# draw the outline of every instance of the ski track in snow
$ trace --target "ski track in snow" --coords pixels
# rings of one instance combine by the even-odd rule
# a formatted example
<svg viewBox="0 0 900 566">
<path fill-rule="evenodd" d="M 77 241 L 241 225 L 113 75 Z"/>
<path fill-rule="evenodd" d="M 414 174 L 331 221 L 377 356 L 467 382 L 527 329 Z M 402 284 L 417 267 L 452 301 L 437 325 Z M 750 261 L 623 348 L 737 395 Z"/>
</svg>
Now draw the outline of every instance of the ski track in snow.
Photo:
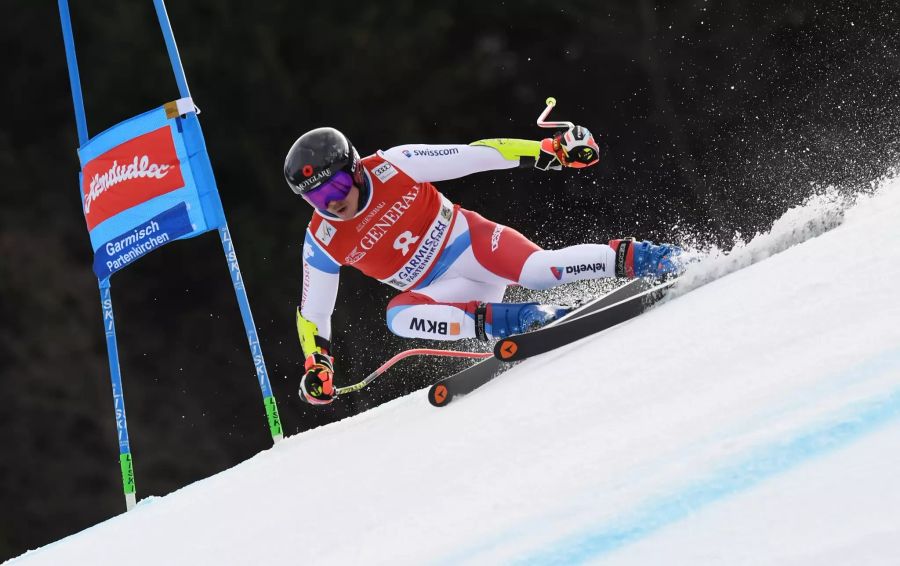
<svg viewBox="0 0 900 566">
<path fill-rule="evenodd" d="M 699 478 L 668 493 L 664 493 L 638 506 L 627 515 L 553 544 L 537 553 L 514 562 L 518 564 L 575 564 L 602 557 L 629 543 L 635 542 L 724 498 L 750 488 L 774 476 L 786 472 L 811 459 L 840 448 L 900 418 L 900 387 L 882 397 L 866 400 L 808 430 L 797 431 L 793 436 L 776 440 L 751 450 L 740 460 Z M 875 370 L 897 374 L 900 370 L 900 349 L 888 354 Z M 859 378 L 866 372 L 863 367 L 842 376 L 842 378 Z"/>
<path fill-rule="evenodd" d="M 300 434 L 232 469 L 162 498 L 144 498 L 135 510 L 14 560 L 14 564 L 305 563 L 328 564 L 820 564 L 825 563 L 890 564 L 900 557 L 900 489 L 890 489 L 900 470 L 900 325 L 893 284 L 900 274 L 900 180 L 886 180 L 875 194 L 848 199 L 829 191 L 786 213 L 771 229 L 728 252 L 703 251 L 664 303 L 631 322 L 521 364 L 476 393 L 439 410 L 427 406 L 423 390 L 344 421 Z"/>
<path fill-rule="evenodd" d="M 900 351 L 899 347 L 884 352 L 817 384 L 808 391 L 799 392 L 787 403 L 774 402 L 766 411 L 724 433 L 716 434 L 702 441 L 703 446 L 718 446 L 730 442 L 742 431 L 780 431 L 777 424 L 786 417 L 814 407 L 813 413 L 820 421 L 806 428 L 788 429 L 788 438 L 781 434 L 745 448 L 717 470 L 662 492 L 609 521 L 542 545 L 539 550 L 510 560 L 515 564 L 574 564 L 596 561 L 624 546 L 641 540 L 705 507 L 829 452 L 839 449 L 900 418 Z M 857 205 L 857 198 L 850 198 L 830 188 L 786 212 L 767 233 L 759 234 L 749 242 L 738 241 L 731 250 L 686 250 L 697 261 L 680 280 L 664 302 L 668 302 L 711 282 L 757 263 L 840 226 L 844 221 L 847 210 Z M 524 540 L 539 532 L 540 517 L 535 524 L 522 529 L 518 534 L 506 533 L 491 543 L 485 542 L 450 556 L 443 564 L 467 563 L 506 542 Z M 896 389 L 851 404 L 852 390 L 876 380 L 882 380 L 876 387 L 894 383 Z M 696 446 L 679 449 L 678 458 L 689 459 L 700 449 Z M 880 192 L 900 190 L 900 182 L 885 180 Z M 858 195 L 863 211 L 872 207 L 873 195 Z M 827 397 L 838 408 L 833 414 L 825 414 Z M 646 467 L 651 470 L 665 465 L 662 460 Z"/>
</svg>

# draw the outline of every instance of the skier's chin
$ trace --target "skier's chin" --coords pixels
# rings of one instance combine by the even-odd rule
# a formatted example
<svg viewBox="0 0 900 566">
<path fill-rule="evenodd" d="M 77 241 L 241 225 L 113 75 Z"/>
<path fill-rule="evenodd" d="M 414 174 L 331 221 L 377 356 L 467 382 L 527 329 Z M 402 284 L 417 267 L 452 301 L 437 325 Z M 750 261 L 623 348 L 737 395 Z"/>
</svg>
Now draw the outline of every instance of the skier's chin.
<svg viewBox="0 0 900 566">
<path fill-rule="evenodd" d="M 352 218 L 356 213 L 356 212 L 350 204 L 351 203 L 343 202 L 335 206 L 330 207 L 330 211 L 339 218 L 345 220 Z"/>
</svg>

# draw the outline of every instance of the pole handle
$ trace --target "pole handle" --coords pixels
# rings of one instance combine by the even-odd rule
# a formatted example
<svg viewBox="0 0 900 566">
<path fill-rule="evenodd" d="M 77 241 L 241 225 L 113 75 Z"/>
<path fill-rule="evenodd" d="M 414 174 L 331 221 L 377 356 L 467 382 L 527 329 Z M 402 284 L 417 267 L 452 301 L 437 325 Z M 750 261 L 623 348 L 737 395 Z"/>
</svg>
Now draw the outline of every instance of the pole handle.
<svg viewBox="0 0 900 566">
<path fill-rule="evenodd" d="M 537 126 L 544 128 L 561 128 L 570 129 L 575 127 L 574 123 L 567 121 L 547 121 L 547 117 L 556 104 L 556 100 L 553 96 L 546 99 L 546 107 L 537 119 Z"/>
</svg>

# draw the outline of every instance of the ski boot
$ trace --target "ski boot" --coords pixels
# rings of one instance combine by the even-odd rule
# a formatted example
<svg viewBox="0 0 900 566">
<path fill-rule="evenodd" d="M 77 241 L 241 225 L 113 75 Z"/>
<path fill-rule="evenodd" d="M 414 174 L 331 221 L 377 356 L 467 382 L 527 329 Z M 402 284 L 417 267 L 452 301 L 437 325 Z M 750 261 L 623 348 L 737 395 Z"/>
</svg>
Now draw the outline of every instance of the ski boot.
<svg viewBox="0 0 900 566">
<path fill-rule="evenodd" d="M 655 245 L 649 241 L 638 242 L 631 238 L 610 240 L 609 244 L 616 253 L 615 276 L 620 277 L 632 278 L 639 277 L 649 277 L 662 278 L 672 275 L 679 275 L 684 269 L 683 264 L 679 261 L 679 257 L 682 252 L 681 248 L 667 244 Z"/>
<path fill-rule="evenodd" d="M 497 339 L 538 329 L 570 312 L 572 307 L 534 303 L 491 303 L 484 305 L 485 319 L 484 333 L 485 338 L 489 337 Z M 476 315 L 476 328 L 478 319 Z"/>
</svg>

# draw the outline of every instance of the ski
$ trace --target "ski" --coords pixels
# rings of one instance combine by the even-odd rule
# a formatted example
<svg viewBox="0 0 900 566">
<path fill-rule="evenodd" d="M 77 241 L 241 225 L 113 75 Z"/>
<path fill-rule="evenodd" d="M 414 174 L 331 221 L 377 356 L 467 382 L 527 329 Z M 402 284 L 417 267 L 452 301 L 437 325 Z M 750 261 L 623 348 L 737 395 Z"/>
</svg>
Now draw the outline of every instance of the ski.
<svg viewBox="0 0 900 566">
<path fill-rule="evenodd" d="M 431 386 L 428 392 L 429 403 L 437 407 L 442 407 L 450 403 L 454 397 L 470 393 L 493 379 L 510 368 L 512 364 L 506 362 L 495 355 L 443 379 Z M 543 330 L 548 330 L 589 315 L 594 312 L 616 304 L 636 295 L 642 294 L 652 288 L 651 284 L 643 279 L 634 279 L 613 291 L 589 302 L 556 321 L 546 326 Z"/>
<path fill-rule="evenodd" d="M 428 393 L 429 402 L 436 407 L 443 407 L 450 403 L 454 397 L 468 394 L 491 380 L 508 369 L 510 365 L 503 362 L 493 356 L 441 380 L 430 387 Z"/>
<path fill-rule="evenodd" d="M 606 302 L 604 306 L 586 314 L 575 311 L 575 317 L 561 319 L 561 324 L 546 327 L 527 333 L 508 337 L 495 343 L 494 356 L 505 362 L 520 361 L 555 349 L 620 324 L 637 316 L 664 297 L 666 292 L 675 282 L 675 278 L 648 287 L 647 283 L 640 292 L 612 303 Z"/>
</svg>

